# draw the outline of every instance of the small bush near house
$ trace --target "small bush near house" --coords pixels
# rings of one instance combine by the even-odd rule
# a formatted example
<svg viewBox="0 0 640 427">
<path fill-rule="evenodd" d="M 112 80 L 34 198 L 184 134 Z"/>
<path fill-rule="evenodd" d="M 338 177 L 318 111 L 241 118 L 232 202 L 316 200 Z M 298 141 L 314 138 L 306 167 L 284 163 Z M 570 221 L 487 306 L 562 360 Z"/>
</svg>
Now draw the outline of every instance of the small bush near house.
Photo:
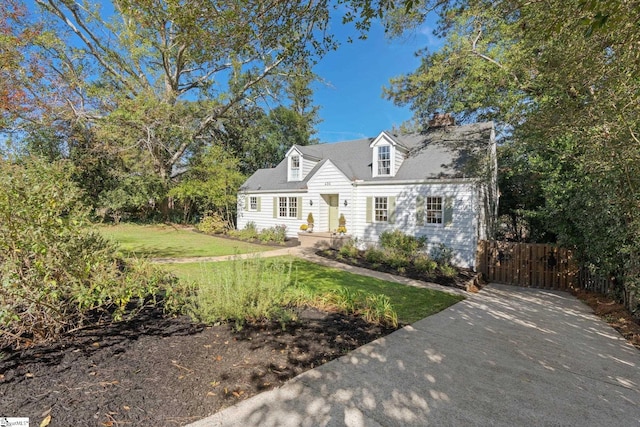
<svg viewBox="0 0 640 427">
<path fill-rule="evenodd" d="M 201 231 L 205 233 L 214 234 L 222 234 L 228 232 L 231 226 L 228 221 L 224 220 L 220 214 L 215 212 L 208 212 L 202 219 L 197 228 Z"/>
<path fill-rule="evenodd" d="M 386 253 L 385 262 L 386 264 L 395 269 L 401 270 L 405 270 L 411 263 L 411 259 L 406 254 L 399 252 L 392 252 L 387 254 Z"/>
<path fill-rule="evenodd" d="M 371 247 L 365 250 L 364 256 L 367 262 L 371 263 L 372 264 L 380 264 L 384 262 L 386 258 L 385 255 L 384 251 L 381 250 L 374 247 Z"/>
<path fill-rule="evenodd" d="M 386 231 L 381 234 L 379 240 L 380 246 L 384 249 L 405 255 L 407 257 L 411 257 L 417 254 L 417 253 L 426 246 L 427 238 L 424 236 L 417 237 L 405 234 L 399 230 L 395 230 L 391 231 Z"/>
<path fill-rule="evenodd" d="M 451 278 L 455 277 L 457 274 L 457 270 L 453 266 L 446 264 L 442 265 L 440 265 L 439 269 L 442 275 L 446 277 Z"/>
<path fill-rule="evenodd" d="M 353 239 L 349 239 L 340 247 L 339 252 L 340 255 L 345 258 L 355 258 L 358 256 L 359 252 Z"/>
<path fill-rule="evenodd" d="M 258 231 L 255 222 L 248 222 L 243 230 L 231 230 L 228 234 L 243 240 L 259 240 L 264 243 L 277 243 L 281 244 L 285 242 L 286 238 L 286 225 L 278 225 Z"/>
<path fill-rule="evenodd" d="M 421 273 L 431 274 L 435 272 L 437 268 L 437 263 L 424 254 L 420 254 L 414 258 L 413 262 L 413 266 L 415 270 Z"/>
<path fill-rule="evenodd" d="M 274 243 L 284 243 L 286 239 L 286 225 L 276 225 L 276 226 L 264 229 L 259 232 L 258 239 L 265 243 L 273 242 Z"/>
<path fill-rule="evenodd" d="M 243 240 L 251 240 L 258 239 L 259 233 L 256 226 L 255 222 L 251 221 L 246 224 L 244 229 L 240 230 L 230 230 L 229 235 L 236 237 Z"/>
<path fill-rule="evenodd" d="M 471 270 L 457 268 L 452 265 L 453 257 L 453 250 L 444 245 L 437 245 L 432 252 L 438 260 L 432 258 L 425 253 L 419 250 L 423 248 L 426 242 L 425 238 L 415 238 L 404 235 L 399 231 L 382 233 L 380 247 L 372 246 L 362 252 L 347 244 L 338 250 L 327 250 L 320 252 L 324 256 L 353 265 L 405 276 L 420 280 L 438 283 L 449 286 L 455 286 L 461 288 L 466 288 L 466 284 L 475 275 Z"/>
<path fill-rule="evenodd" d="M 430 254 L 431 258 L 436 261 L 440 265 L 444 265 L 451 266 L 453 259 L 453 250 L 445 245 L 444 243 L 440 243 L 431 249 Z"/>
</svg>

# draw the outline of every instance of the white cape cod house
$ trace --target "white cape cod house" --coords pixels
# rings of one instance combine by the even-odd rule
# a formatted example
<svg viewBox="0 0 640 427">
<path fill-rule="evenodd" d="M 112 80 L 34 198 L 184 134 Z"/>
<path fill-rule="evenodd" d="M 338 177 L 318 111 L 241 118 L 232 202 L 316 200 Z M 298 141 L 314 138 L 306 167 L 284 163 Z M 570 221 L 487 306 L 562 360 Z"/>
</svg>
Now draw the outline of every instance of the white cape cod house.
<svg viewBox="0 0 640 427">
<path fill-rule="evenodd" d="M 257 170 L 239 189 L 237 227 L 242 230 L 251 221 L 260 229 L 285 224 L 288 237 L 296 237 L 311 211 L 315 221 L 314 232 L 336 232 L 341 213 L 346 218 L 347 234 L 356 239 L 360 247 L 376 244 L 382 231 L 398 229 L 407 234 L 427 237 L 429 247 L 443 242 L 454 251 L 456 264 L 463 267 L 474 267 L 478 240 L 487 238 L 497 213 L 498 197 L 496 185 L 496 148 L 493 122 L 431 128 L 426 133 L 398 136 L 384 131 L 374 138 L 327 144 L 291 147 L 284 159 L 274 168 Z"/>
</svg>

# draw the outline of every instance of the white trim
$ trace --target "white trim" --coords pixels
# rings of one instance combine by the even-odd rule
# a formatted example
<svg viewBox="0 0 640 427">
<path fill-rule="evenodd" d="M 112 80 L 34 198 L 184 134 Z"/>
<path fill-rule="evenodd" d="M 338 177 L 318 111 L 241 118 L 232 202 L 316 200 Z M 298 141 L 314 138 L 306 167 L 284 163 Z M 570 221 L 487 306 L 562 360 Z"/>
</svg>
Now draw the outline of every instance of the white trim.
<svg viewBox="0 0 640 427">
<path fill-rule="evenodd" d="M 274 189 L 270 190 L 250 190 L 252 191 L 245 190 L 241 190 L 241 194 L 245 195 L 256 194 L 262 194 L 266 193 L 269 194 L 292 193 L 304 193 L 304 194 L 308 193 L 308 189 Z"/>
<path fill-rule="evenodd" d="M 369 147 L 372 148 L 376 146 L 382 141 L 383 141 L 390 145 L 394 147 L 398 146 L 398 145 L 394 139 L 388 134 L 384 131 L 383 131 L 370 143 Z"/>
<path fill-rule="evenodd" d="M 352 185 L 356 186 L 381 185 L 395 185 L 418 184 L 455 184 L 472 183 L 480 180 L 480 178 L 460 178 L 458 179 L 443 179 L 421 180 L 387 180 L 365 181 L 354 181 Z"/>
<path fill-rule="evenodd" d="M 296 152 L 291 155 L 287 157 L 287 182 L 297 182 L 302 180 L 302 165 L 303 159 L 301 155 Z M 294 175 L 293 162 L 294 159 L 297 159 L 298 166 L 297 167 L 297 174 Z"/>
<path fill-rule="evenodd" d="M 383 131 L 374 140 L 369 146 L 372 150 L 372 178 L 381 177 L 391 177 L 395 176 L 396 170 L 396 152 L 398 145 L 387 133 Z M 389 174 L 379 174 L 379 148 L 384 146 L 385 147 L 389 147 Z"/>
<path fill-rule="evenodd" d="M 251 195 L 246 197 L 250 198 L 249 199 L 249 205 L 247 211 L 252 212 L 257 212 L 258 210 L 257 205 L 258 207 L 258 197 L 260 196 L 255 195 Z M 252 198 L 255 198 L 255 209 L 252 205 Z"/>
<path fill-rule="evenodd" d="M 276 208 L 277 215 L 276 219 L 296 219 L 300 216 L 300 212 L 301 206 L 298 206 L 298 198 L 294 196 L 275 196 L 278 204 Z M 280 199 L 285 199 L 285 204 L 284 208 L 286 211 L 287 215 L 281 215 L 281 210 Z M 292 216 L 290 215 L 292 206 L 291 205 L 291 201 L 292 199 L 296 201 L 295 210 L 296 208 L 296 214 Z"/>
<path fill-rule="evenodd" d="M 299 154 L 298 155 L 302 156 L 303 155 L 301 151 L 298 149 L 296 145 L 293 145 L 287 152 L 285 155 L 285 158 L 288 158 L 291 154 L 292 151 L 294 151 Z"/>
</svg>

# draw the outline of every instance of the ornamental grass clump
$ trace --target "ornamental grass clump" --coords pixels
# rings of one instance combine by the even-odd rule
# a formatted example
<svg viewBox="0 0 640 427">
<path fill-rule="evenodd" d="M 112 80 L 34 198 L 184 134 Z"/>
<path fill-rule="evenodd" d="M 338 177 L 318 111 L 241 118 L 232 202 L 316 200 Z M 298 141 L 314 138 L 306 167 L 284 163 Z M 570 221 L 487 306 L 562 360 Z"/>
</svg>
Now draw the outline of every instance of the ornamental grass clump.
<svg viewBox="0 0 640 427">
<path fill-rule="evenodd" d="M 241 327 L 245 322 L 265 319 L 270 320 L 285 320 L 293 317 L 293 312 L 287 308 L 299 294 L 295 292 L 295 285 L 291 279 L 291 262 L 256 258 L 248 259 L 235 259 L 228 263 L 221 263 L 216 266 L 215 274 L 210 275 L 208 281 L 195 285 L 193 294 L 185 310 L 197 321 L 210 324 L 223 321 L 234 321 L 237 327 Z"/>
<path fill-rule="evenodd" d="M 381 294 L 370 294 L 344 287 L 341 287 L 333 291 L 325 294 L 317 300 L 319 308 L 330 310 L 332 309 L 349 314 L 360 315 L 366 321 L 370 323 L 382 325 L 388 327 L 398 328 L 398 320 L 397 313 L 393 307 L 388 296 Z"/>
</svg>

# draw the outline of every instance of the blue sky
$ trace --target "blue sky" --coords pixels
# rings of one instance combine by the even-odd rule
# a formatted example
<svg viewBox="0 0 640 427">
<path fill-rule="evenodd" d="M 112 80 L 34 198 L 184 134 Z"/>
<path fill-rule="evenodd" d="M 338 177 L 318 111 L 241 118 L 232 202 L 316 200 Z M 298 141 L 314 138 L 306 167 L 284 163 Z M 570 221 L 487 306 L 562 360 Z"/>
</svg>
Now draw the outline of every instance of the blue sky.
<svg viewBox="0 0 640 427">
<path fill-rule="evenodd" d="M 382 98 L 382 89 L 392 77 L 403 75 L 416 69 L 421 61 L 413 55 L 417 50 L 427 47 L 431 50 L 437 49 L 442 43 L 431 34 L 433 22 L 428 22 L 416 31 L 400 39 L 388 40 L 385 36 L 382 26 L 376 22 L 372 27 L 366 40 L 355 39 L 352 43 L 343 42 L 337 51 L 329 52 L 313 69 L 327 84 L 315 84 L 314 102 L 320 107 L 319 115 L 323 121 L 317 127 L 318 132 L 316 136 L 322 142 L 334 142 L 367 137 L 376 136 L 383 130 L 387 130 L 411 118 L 413 113 L 407 108 L 399 107 Z M 337 22 L 332 29 L 341 41 L 346 41 L 347 36 L 355 33 Z"/>
<path fill-rule="evenodd" d="M 385 37 L 382 25 L 378 22 L 373 22 L 367 40 L 360 40 L 352 25 L 342 25 L 340 12 L 336 12 L 332 19 L 331 31 L 342 44 L 337 50 L 329 52 L 314 68 L 314 72 L 325 82 L 314 84 L 314 103 L 320 107 L 319 115 L 323 121 L 316 126 L 318 132 L 315 136 L 322 142 L 334 142 L 367 137 L 376 136 L 383 130 L 387 130 L 411 118 L 412 114 L 408 108 L 398 107 L 391 102 L 382 98 L 382 88 L 388 85 L 390 78 L 411 72 L 417 68 L 420 61 L 413 53 L 426 47 L 434 51 L 443 43 L 432 35 L 432 29 L 435 25 L 435 15 L 431 14 L 426 23 L 410 34 L 391 41 Z M 27 7 L 36 9 L 33 0 L 26 0 Z M 109 2 L 98 2 L 107 10 L 111 10 Z M 348 36 L 355 40 L 351 43 L 347 43 Z"/>
</svg>

